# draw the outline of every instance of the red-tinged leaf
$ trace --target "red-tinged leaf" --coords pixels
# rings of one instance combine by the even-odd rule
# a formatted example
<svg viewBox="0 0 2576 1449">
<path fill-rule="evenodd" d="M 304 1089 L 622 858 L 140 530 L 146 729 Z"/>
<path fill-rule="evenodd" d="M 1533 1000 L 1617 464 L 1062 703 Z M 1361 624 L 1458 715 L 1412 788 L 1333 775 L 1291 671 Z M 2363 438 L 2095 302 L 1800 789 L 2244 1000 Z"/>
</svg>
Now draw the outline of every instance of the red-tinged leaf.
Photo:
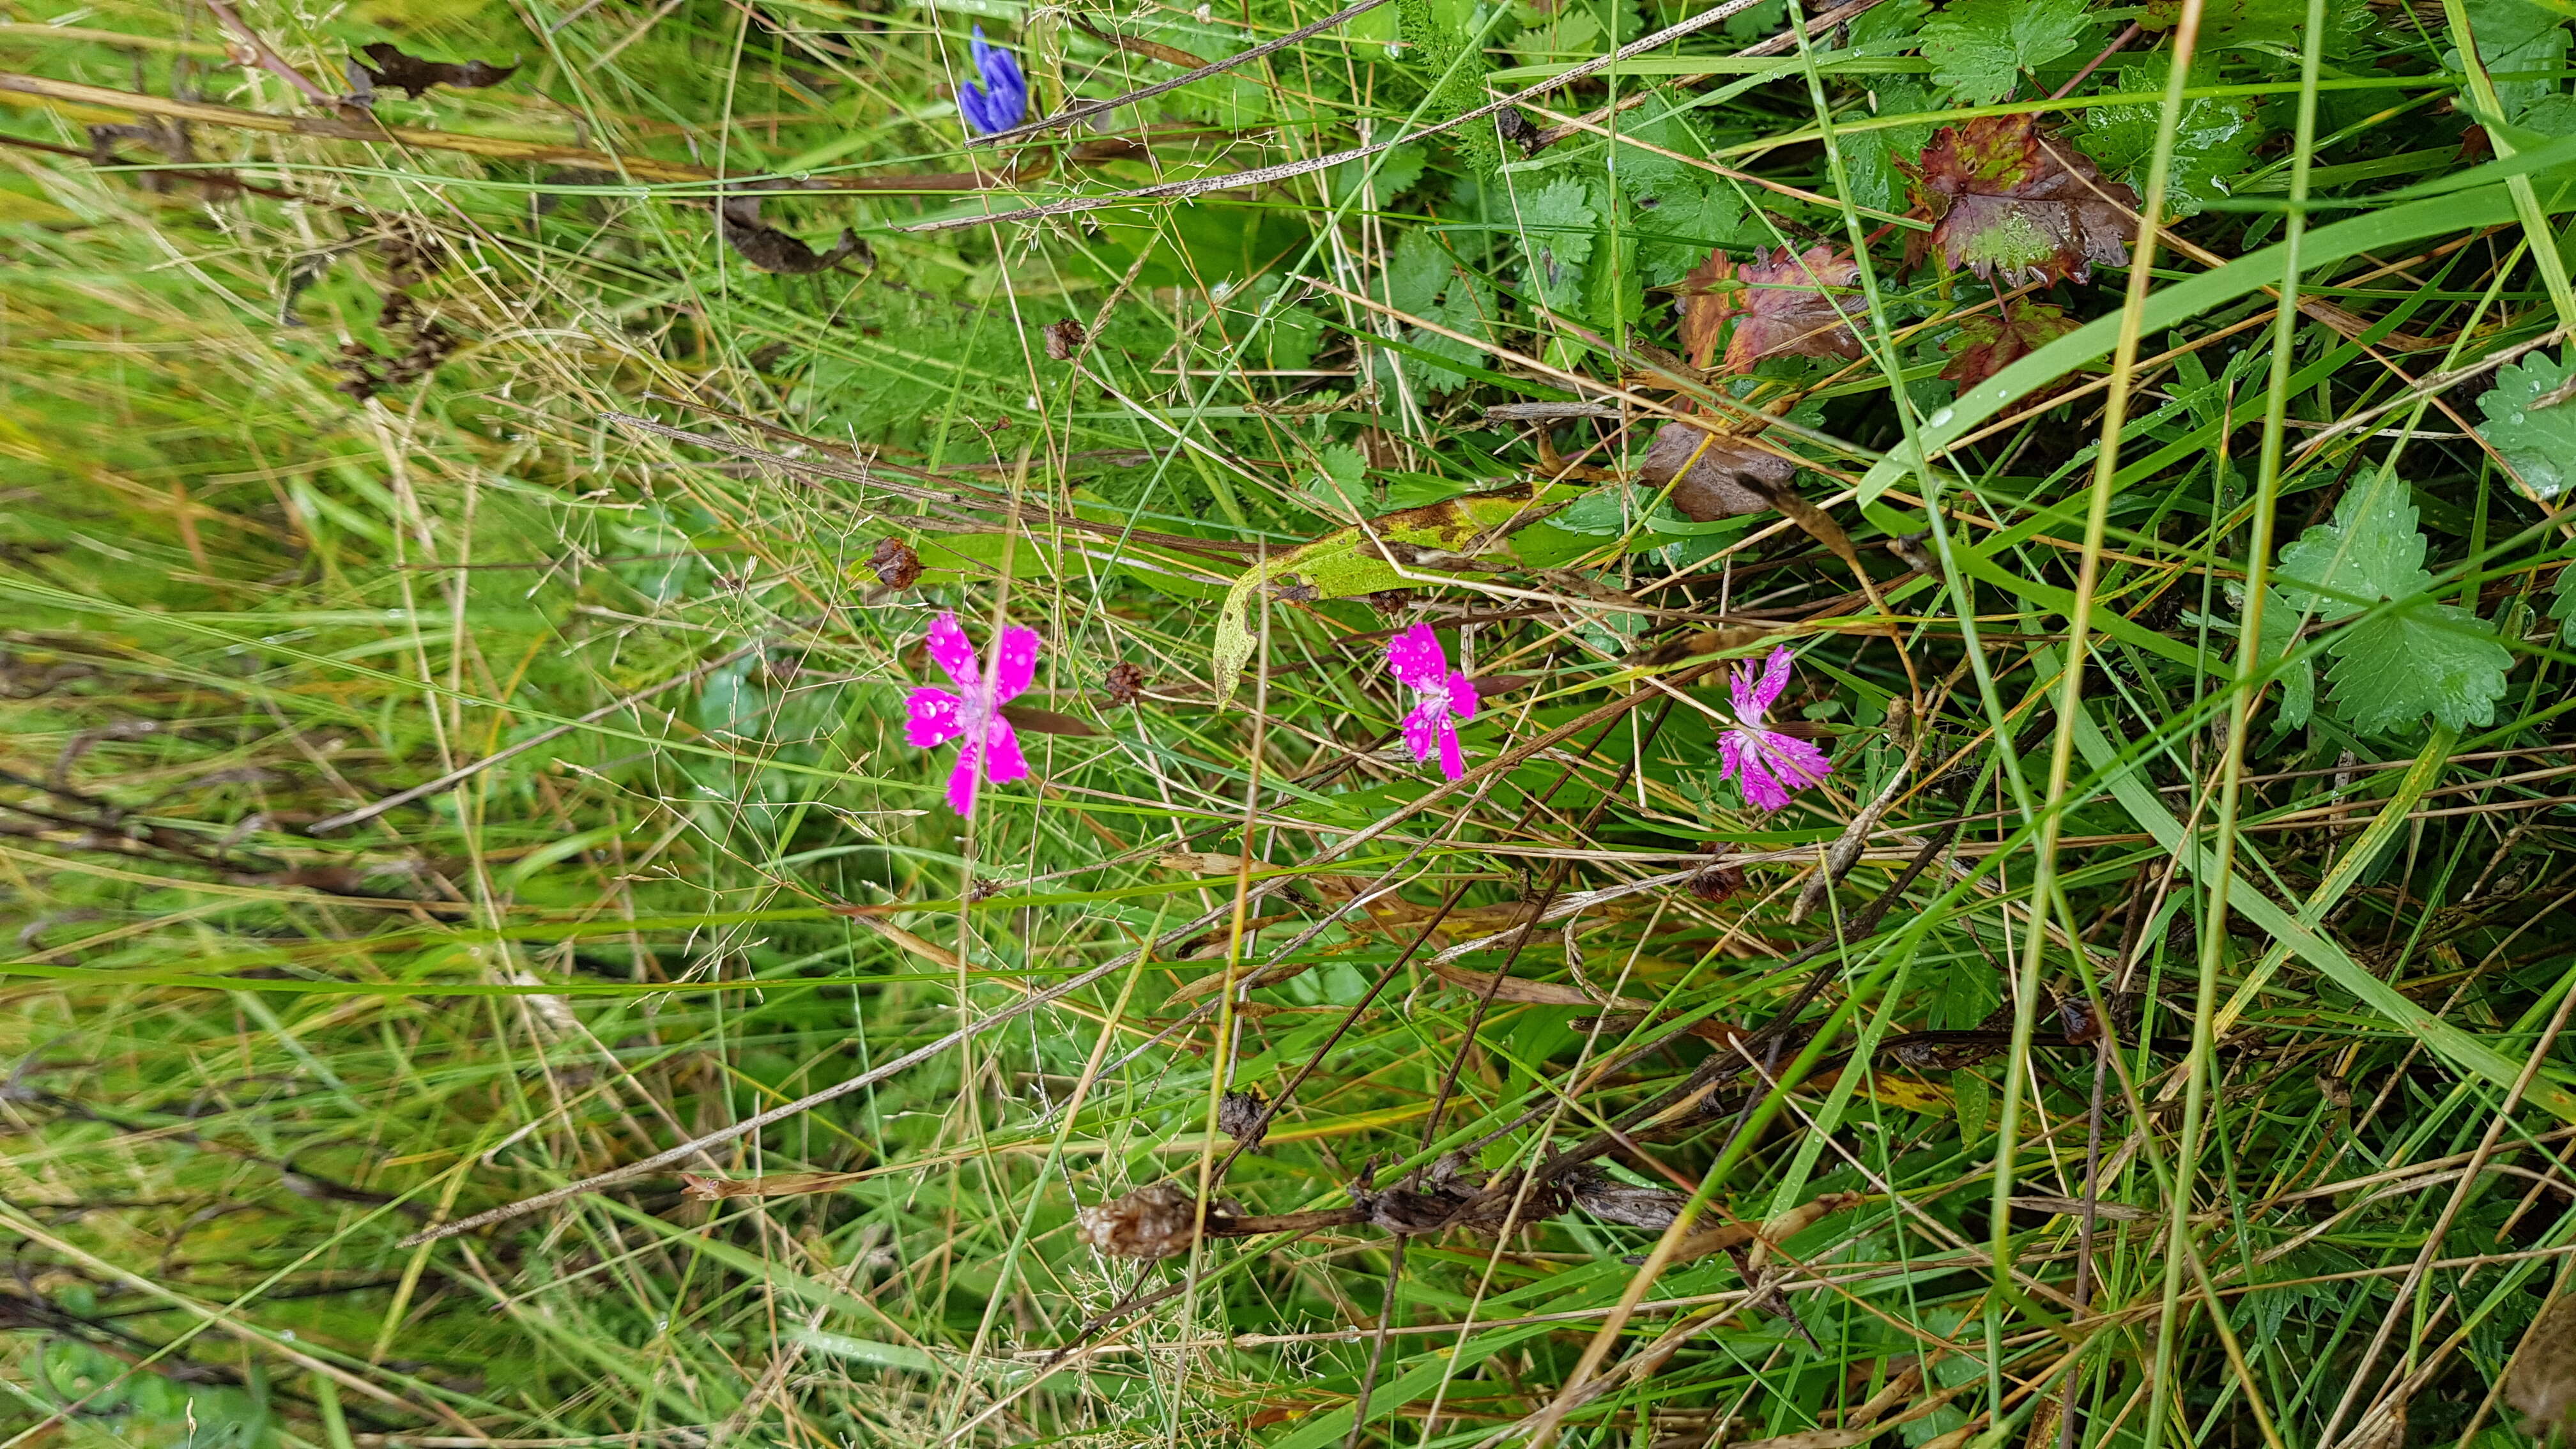
<svg viewBox="0 0 2576 1449">
<path fill-rule="evenodd" d="M 2128 187 L 2105 177 L 2091 159 L 2067 141 L 2040 130 L 2028 115 L 1976 118 L 1936 133 L 1913 172 L 1918 198 L 1937 220 L 1930 238 L 1949 266 L 1966 268 L 1983 280 L 1999 275 L 2010 285 L 2025 285 L 2053 279 L 2088 280 L 2091 264 L 2125 265 L 2139 198 Z"/>
<path fill-rule="evenodd" d="M 1986 380 L 2016 360 L 2077 329 L 2081 325 L 2056 306 L 2017 299 L 2008 304 L 2001 314 L 1977 313 L 1961 320 L 1958 333 L 1943 345 L 1951 360 L 1938 377 L 1958 383 L 1962 389 Z"/>
<path fill-rule="evenodd" d="M 1789 355 L 1852 360 L 1862 356 L 1862 346 L 1850 323 L 1861 311 L 1855 291 L 1859 265 L 1848 253 L 1821 243 L 1800 255 L 1783 248 L 1737 264 L 1718 252 L 1686 277 L 1682 340 L 1694 366 L 1706 367 L 1723 323 L 1732 318 L 1736 324 L 1726 347 L 1724 369 L 1743 373 L 1764 357 Z"/>
</svg>

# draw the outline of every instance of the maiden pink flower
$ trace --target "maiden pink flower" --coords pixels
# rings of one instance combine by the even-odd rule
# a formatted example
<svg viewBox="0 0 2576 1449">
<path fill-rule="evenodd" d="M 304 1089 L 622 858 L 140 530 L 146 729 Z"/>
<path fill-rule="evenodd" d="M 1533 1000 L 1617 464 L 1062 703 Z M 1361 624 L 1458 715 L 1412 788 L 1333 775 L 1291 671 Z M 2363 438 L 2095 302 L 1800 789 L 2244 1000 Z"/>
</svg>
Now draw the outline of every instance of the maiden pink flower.
<svg viewBox="0 0 2576 1449">
<path fill-rule="evenodd" d="M 1738 725 L 1721 736 L 1722 779 L 1736 778 L 1748 803 L 1770 812 L 1786 805 L 1793 791 L 1820 783 L 1831 771 L 1826 755 L 1813 744 L 1765 727 L 1765 714 L 1783 690 L 1789 678 L 1793 656 L 1789 647 L 1776 647 L 1758 681 L 1749 661 L 1733 669 L 1730 684 Z"/>
<path fill-rule="evenodd" d="M 934 688 L 915 689 L 907 699 L 906 737 L 913 746 L 929 749 L 954 738 L 964 740 L 948 786 L 948 801 L 960 816 L 971 816 L 980 778 L 998 784 L 1019 780 L 1030 773 L 1011 724 L 999 714 L 1000 706 L 1024 692 L 1032 682 L 1041 640 L 1033 630 L 1015 626 L 1002 629 L 995 648 L 990 680 L 981 677 L 972 645 L 953 612 L 942 612 L 933 622 L 926 637 L 929 656 L 959 689 L 958 695 Z"/>
<path fill-rule="evenodd" d="M 1389 641 L 1387 649 L 1388 663 L 1399 684 L 1414 691 L 1417 703 L 1402 721 L 1403 739 L 1418 760 L 1429 761 L 1436 748 L 1445 777 L 1453 781 L 1463 778 L 1464 766 L 1455 721 L 1473 718 L 1478 703 L 1475 688 L 1466 675 L 1449 669 L 1445 654 L 1431 626 L 1418 623 Z"/>
</svg>

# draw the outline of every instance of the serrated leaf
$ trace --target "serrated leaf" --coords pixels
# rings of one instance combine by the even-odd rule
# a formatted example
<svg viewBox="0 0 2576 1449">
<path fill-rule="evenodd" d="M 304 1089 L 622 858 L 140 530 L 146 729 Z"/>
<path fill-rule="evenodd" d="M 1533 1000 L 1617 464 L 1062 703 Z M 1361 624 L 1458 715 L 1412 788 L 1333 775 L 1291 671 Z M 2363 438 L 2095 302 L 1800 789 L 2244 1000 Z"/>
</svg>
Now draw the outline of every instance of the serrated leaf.
<svg viewBox="0 0 2576 1449">
<path fill-rule="evenodd" d="M 1855 290 L 1859 265 L 1847 252 L 1823 243 L 1800 255 L 1784 247 L 1738 264 L 1717 251 L 1685 278 L 1681 343 L 1694 366 L 1706 367 L 1725 322 L 1736 319 L 1725 353 L 1725 367 L 1732 372 L 1747 372 L 1764 357 L 1789 356 L 1857 359 L 1863 348 L 1850 322 L 1862 312 Z"/>
<path fill-rule="evenodd" d="M 2167 182 L 2168 207 L 2177 215 L 2192 215 L 2232 195 L 2229 184 L 2254 166 L 2255 148 L 2266 133 L 2252 102 L 2236 98 L 2204 97 L 2189 101 L 2179 119 Z M 2142 104 L 2093 108 L 2084 113 L 2073 133 L 2081 147 L 2107 172 L 2134 187 L 2143 183 L 2152 158 L 2159 121 L 2158 106 Z M 2152 91 L 2161 87 L 2163 74 L 2134 68 L 2121 72 L 2115 86 L 2123 91 Z"/>
<path fill-rule="evenodd" d="M 2477 430 L 2507 461 L 2540 498 L 2555 499 L 2576 479 L 2576 400 L 2569 396 L 2576 369 L 2566 351 L 2556 360 L 2536 351 L 2498 370 L 2496 386 L 2478 399 L 2485 421 Z"/>
<path fill-rule="evenodd" d="M 2514 655 L 2496 640 L 2493 626 L 2463 609 L 2426 600 L 2403 605 L 2360 622 L 2338 635 L 2332 648 L 2337 660 L 2330 672 L 2336 715 L 2359 732 L 2373 733 L 2413 727 L 2427 714 L 2455 731 L 2493 724 L 2495 701 L 2503 696 Z"/>
<path fill-rule="evenodd" d="M 1745 218 L 1744 205 L 1732 186 L 1715 179 L 1682 178 L 1656 198 L 1639 197 L 1635 219 L 1638 236 L 1638 269 L 1642 283 L 1660 288 L 1678 281 L 1713 248 L 1732 239 Z"/>
<path fill-rule="evenodd" d="M 2340 500 L 2329 523 L 2312 527 L 2280 552 L 2276 583 L 2292 607 L 2329 622 L 2346 618 L 2384 600 L 2406 599 L 2430 589 L 2433 577 L 2422 567 L 2428 544 L 2418 529 L 2418 510 L 2407 497 L 2403 483 L 2382 473 Z"/>
<path fill-rule="evenodd" d="M 1406 229 L 1390 255 L 1385 270 L 1385 300 L 1393 309 L 1419 317 L 1427 316 L 1452 274 L 1452 260 L 1433 232 L 1425 228 Z"/>
<path fill-rule="evenodd" d="M 2336 661 L 2328 673 L 2335 715 L 2357 731 L 2371 733 L 2411 727 L 2428 714 L 2455 730 L 2492 723 L 2494 702 L 2503 695 L 2514 656 L 2496 640 L 2494 627 L 2466 610 L 2425 597 L 2434 580 L 2423 566 L 2428 544 L 2417 527 L 2418 512 L 2401 481 L 2383 472 L 2343 497 L 2330 523 L 2310 528 L 2282 552 L 2276 577 L 2283 603 L 2331 622 L 2370 612 L 2334 637 L 2330 649 Z M 2272 648 L 2273 630 L 2265 628 L 2265 652 Z"/>
<path fill-rule="evenodd" d="M 1575 178 L 1560 178 L 1525 200 L 1520 218 L 1531 286 L 1552 308 L 1571 309 L 1581 294 L 1585 263 L 1592 250 L 1597 219 L 1586 184 Z"/>
<path fill-rule="evenodd" d="M 1497 303 L 1491 289 L 1474 278 L 1451 281 L 1444 302 L 1426 319 L 1480 341 L 1491 340 Z M 1481 366 L 1486 356 L 1482 348 L 1426 328 L 1410 328 L 1407 340 L 1423 351 L 1471 367 Z M 1407 373 L 1434 394 L 1452 391 L 1471 380 L 1462 373 L 1442 368 L 1409 355 L 1403 360 Z"/>
<path fill-rule="evenodd" d="M 2074 330 L 2081 325 L 2058 307 L 2021 298 L 2008 303 L 2001 313 L 1976 313 L 1960 320 L 1958 331 L 1942 345 L 1951 360 L 1937 376 L 1965 387 L 1983 381 L 2021 357 Z"/>
<path fill-rule="evenodd" d="M 2093 160 L 2066 138 L 2041 131 L 2029 115 L 1975 118 L 1935 134 L 1915 173 L 1926 206 L 1938 219 L 1928 239 L 1951 267 L 1964 266 L 1982 280 L 1999 275 L 2014 286 L 2051 279 L 2087 280 L 2093 262 L 2124 266 L 2138 198 L 2126 186 L 2103 177 Z"/>
<path fill-rule="evenodd" d="M 2262 667 L 2269 670 L 2291 656 L 2298 644 L 2300 616 L 2298 610 L 2276 590 L 2267 590 L 2258 657 Z M 2316 683 L 2314 663 L 2306 658 L 2291 659 L 2277 677 L 2281 692 L 2277 719 L 2283 728 L 2296 729 L 2308 724 L 2314 713 Z"/>
<path fill-rule="evenodd" d="M 2083 0 L 1957 0 L 1922 27 L 1921 54 L 1932 64 L 1934 82 L 1966 103 L 1982 105 L 2001 101 L 2013 91 L 2023 73 L 2074 52 L 2095 24 Z"/>
</svg>

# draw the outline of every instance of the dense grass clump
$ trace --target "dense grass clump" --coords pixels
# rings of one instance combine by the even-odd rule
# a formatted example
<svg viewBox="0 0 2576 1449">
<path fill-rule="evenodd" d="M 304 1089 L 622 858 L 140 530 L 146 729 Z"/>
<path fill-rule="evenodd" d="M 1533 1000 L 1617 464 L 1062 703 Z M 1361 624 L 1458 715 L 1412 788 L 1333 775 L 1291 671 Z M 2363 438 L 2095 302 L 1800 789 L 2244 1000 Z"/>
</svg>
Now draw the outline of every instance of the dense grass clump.
<svg viewBox="0 0 2576 1449">
<path fill-rule="evenodd" d="M 0 614 L 0 1446 L 1549 1445 L 1795 1449 L 2507 1449 L 2548 1435 L 2576 1394 L 2560 1286 L 2576 1244 L 2576 815 L 2576 547 L 2573 34 L 2555 0 L 1429 1 L 1058 9 L 1007 1 L 35 2 L 0 24 Z"/>
</svg>

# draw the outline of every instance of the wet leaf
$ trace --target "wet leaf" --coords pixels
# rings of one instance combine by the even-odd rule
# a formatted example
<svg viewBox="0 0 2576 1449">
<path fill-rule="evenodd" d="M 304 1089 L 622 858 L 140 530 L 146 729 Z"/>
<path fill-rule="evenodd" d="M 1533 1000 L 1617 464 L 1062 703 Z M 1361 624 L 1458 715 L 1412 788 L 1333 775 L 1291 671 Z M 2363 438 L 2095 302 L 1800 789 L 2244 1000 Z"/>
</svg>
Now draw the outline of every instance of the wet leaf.
<svg viewBox="0 0 2576 1449">
<path fill-rule="evenodd" d="M 1862 356 L 1862 345 L 1849 323 L 1862 312 L 1853 289 L 1858 277 L 1858 262 L 1838 248 L 1821 243 L 1801 255 L 1782 248 L 1737 264 L 1716 251 L 1686 278 L 1682 342 L 1694 366 L 1706 367 L 1721 326 L 1730 319 L 1736 323 L 1726 348 L 1724 370 L 1746 372 L 1758 361 L 1770 356 L 1802 356 L 1850 360 Z"/>
<path fill-rule="evenodd" d="M 1937 375 L 1966 388 L 1984 380 L 2025 355 L 2077 329 L 2080 324 L 2055 306 L 2016 298 L 1999 313 L 1977 313 L 1961 319 L 1958 332 L 1942 345 L 1952 361 Z"/>
<path fill-rule="evenodd" d="M 2138 198 L 2128 187 L 2104 177 L 2092 160 L 2068 141 L 2041 131 L 2028 115 L 1976 118 L 1937 133 L 1915 171 L 1918 196 L 1937 219 L 1930 240 L 1950 267 L 1965 267 L 1983 280 L 1999 276 L 2010 285 L 2028 285 L 2052 279 L 2088 280 L 2093 262 L 2124 266 Z"/>
<path fill-rule="evenodd" d="M 1966 102 L 1981 105 L 2001 101 L 2013 91 L 2023 73 L 2074 52 L 2095 23 L 2084 0 L 1955 0 L 1922 27 L 1921 55 L 1932 64 L 1934 82 Z"/>
<path fill-rule="evenodd" d="M 2485 420 L 2477 431 L 2506 459 L 2536 495 L 2546 500 L 2558 497 L 2576 477 L 2576 366 L 2571 366 L 2564 351 L 2558 360 L 2536 351 L 2498 370 L 2496 385 L 2478 399 Z"/>
<path fill-rule="evenodd" d="M 371 88 L 398 88 L 415 100 L 437 85 L 465 88 L 487 88 L 509 78 L 519 66 L 495 66 L 480 60 L 456 63 L 429 60 L 409 55 L 391 43 L 377 42 L 364 47 L 362 53 L 373 63 L 361 66 Z"/>
</svg>

